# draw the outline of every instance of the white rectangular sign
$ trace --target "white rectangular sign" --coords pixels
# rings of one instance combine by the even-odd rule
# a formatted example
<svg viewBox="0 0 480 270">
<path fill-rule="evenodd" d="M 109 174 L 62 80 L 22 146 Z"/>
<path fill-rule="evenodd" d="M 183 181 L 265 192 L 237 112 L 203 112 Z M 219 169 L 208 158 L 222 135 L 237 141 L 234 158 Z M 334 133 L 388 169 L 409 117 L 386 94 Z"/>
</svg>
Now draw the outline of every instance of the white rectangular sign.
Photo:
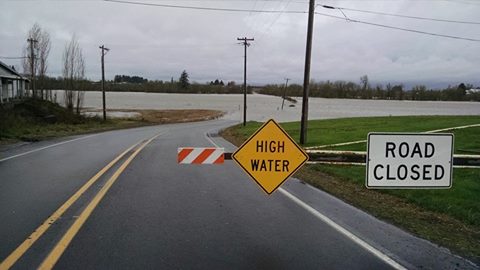
<svg viewBox="0 0 480 270">
<path fill-rule="evenodd" d="M 453 148 L 454 140 L 453 134 L 428 134 L 388 133 L 369 133 L 368 138 L 367 154 L 366 187 L 370 188 L 450 188 L 452 183 Z"/>
</svg>

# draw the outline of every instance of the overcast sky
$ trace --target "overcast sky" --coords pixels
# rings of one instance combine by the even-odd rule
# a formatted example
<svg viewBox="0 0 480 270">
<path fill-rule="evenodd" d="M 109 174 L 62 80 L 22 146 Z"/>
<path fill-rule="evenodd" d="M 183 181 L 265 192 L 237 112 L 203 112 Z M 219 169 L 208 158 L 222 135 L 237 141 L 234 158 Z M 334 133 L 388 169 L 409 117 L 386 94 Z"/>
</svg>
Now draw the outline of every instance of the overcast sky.
<svg viewBox="0 0 480 270">
<path fill-rule="evenodd" d="M 65 45 L 74 33 L 78 38 L 86 60 L 86 76 L 94 81 L 101 78 L 99 45 L 105 44 L 111 50 L 106 57 L 106 78 L 112 80 L 114 75 L 119 74 L 143 76 L 151 80 L 164 80 L 177 79 L 183 69 L 187 70 L 191 80 L 201 83 L 216 79 L 243 82 L 243 47 L 237 43 L 236 37 L 256 38 L 248 50 L 248 81 L 255 84 L 282 83 L 286 77 L 291 78 L 291 82 L 302 83 L 304 70 L 307 14 L 280 13 L 230 12 L 170 8 L 98 1 L 0 1 L 0 57 L 20 56 L 26 43 L 28 31 L 35 22 L 51 34 L 52 47 L 49 59 L 49 76 L 60 76 L 62 66 L 62 55 Z M 316 81 L 329 80 L 347 80 L 358 82 L 361 75 L 367 74 L 372 83 L 402 82 L 408 86 L 421 82 L 433 87 L 464 82 L 480 86 L 480 42 L 438 37 L 377 27 L 324 16 L 315 15 L 311 78 Z M 480 24 L 463 24 L 410 19 L 346 10 L 355 9 L 441 19 L 480 22 L 480 1 L 466 0 L 444 0 L 352 1 L 316 0 L 317 4 L 324 4 L 344 8 L 345 15 L 351 19 L 445 35 L 450 35 L 480 40 Z M 255 10 L 308 11 L 308 0 L 192 0 L 188 1 L 140 0 L 144 3 Z M 317 6 L 317 12 L 343 17 L 340 10 L 327 9 Z M 20 60 L 0 58 L 4 62 L 20 69 Z"/>
</svg>

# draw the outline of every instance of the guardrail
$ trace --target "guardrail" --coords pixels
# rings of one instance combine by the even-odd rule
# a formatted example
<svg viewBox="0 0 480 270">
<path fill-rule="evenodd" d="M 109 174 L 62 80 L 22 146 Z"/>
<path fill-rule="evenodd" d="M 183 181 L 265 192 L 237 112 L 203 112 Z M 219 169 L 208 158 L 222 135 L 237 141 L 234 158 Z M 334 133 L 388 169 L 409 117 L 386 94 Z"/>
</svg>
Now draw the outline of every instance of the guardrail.
<svg viewBox="0 0 480 270">
<path fill-rule="evenodd" d="M 332 164 L 355 165 L 366 165 L 366 152 L 360 151 L 342 151 L 320 150 L 305 150 L 309 156 L 309 161 L 306 163 L 323 164 Z M 480 155 L 454 155 L 454 166 L 458 168 L 480 168 Z M 232 153 L 224 153 L 225 160 L 230 160 Z"/>
<path fill-rule="evenodd" d="M 353 164 L 364 165 L 366 162 L 366 152 L 356 151 L 340 151 L 318 150 L 307 150 L 309 157 L 309 162 L 316 163 L 328 163 L 349 164 Z M 453 165 L 457 167 L 470 167 L 474 168 L 476 167 L 480 168 L 480 155 L 454 155 Z"/>
</svg>

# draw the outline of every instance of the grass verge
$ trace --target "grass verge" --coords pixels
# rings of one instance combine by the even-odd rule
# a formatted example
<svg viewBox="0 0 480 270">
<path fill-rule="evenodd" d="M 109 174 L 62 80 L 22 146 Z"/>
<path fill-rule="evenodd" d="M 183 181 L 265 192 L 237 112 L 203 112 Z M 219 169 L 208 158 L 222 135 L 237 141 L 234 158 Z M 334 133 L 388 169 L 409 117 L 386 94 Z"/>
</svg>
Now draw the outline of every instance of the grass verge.
<svg viewBox="0 0 480 270">
<path fill-rule="evenodd" d="M 414 234 L 448 248 L 455 252 L 478 262 L 480 258 L 480 169 L 454 169 L 453 188 L 446 190 L 369 190 L 364 187 L 365 175 L 365 166 L 319 165 L 307 165 L 297 172 L 296 177 L 332 194 L 345 201 L 368 212 L 377 217 L 409 231 Z M 418 132 L 480 123 L 480 117 L 460 116 L 417 116 L 413 117 L 383 117 L 309 121 L 309 131 L 308 136 L 310 146 L 338 143 L 366 139 L 368 132 L 378 131 Z M 480 149 L 479 128 L 469 128 L 455 131 L 455 152 L 468 151 L 476 151 Z M 237 146 L 247 139 L 262 123 L 249 122 L 246 127 L 235 126 L 225 130 L 222 135 Z M 299 135 L 299 123 L 286 123 L 281 125 L 297 142 Z M 356 150 L 365 151 L 365 146 L 351 145 L 342 147 L 346 150 Z"/>
<path fill-rule="evenodd" d="M 220 111 L 208 110 L 134 110 L 141 116 L 132 118 L 110 118 L 104 121 L 99 117 L 86 117 L 69 111 L 57 104 L 46 101 L 35 99 L 28 99 L 17 103 L 0 106 L 0 145 L 10 144 L 20 141 L 37 141 L 50 138 L 119 129 L 136 127 L 149 125 L 188 122 L 208 120 L 220 117 L 224 114 Z"/>
</svg>

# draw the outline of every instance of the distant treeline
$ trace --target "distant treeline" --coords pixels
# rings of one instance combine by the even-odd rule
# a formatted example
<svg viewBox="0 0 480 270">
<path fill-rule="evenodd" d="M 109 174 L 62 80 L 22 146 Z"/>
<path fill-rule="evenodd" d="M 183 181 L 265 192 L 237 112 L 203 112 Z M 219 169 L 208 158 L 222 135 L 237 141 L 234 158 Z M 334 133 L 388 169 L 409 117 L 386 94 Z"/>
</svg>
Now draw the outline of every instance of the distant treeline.
<svg viewBox="0 0 480 270">
<path fill-rule="evenodd" d="M 181 84 L 177 81 L 149 81 L 140 77 L 134 76 L 133 77 L 121 79 L 123 77 L 116 77 L 117 79 L 124 80 L 130 80 L 130 82 L 123 81 L 119 82 L 111 81 L 106 81 L 105 86 L 105 91 L 130 92 L 147 92 L 170 93 L 183 93 L 222 94 L 228 94 L 243 93 L 243 89 L 242 85 L 237 85 L 233 82 L 230 82 L 226 85 L 206 83 L 207 84 L 192 83 L 188 83 L 188 85 Z M 60 77 L 57 78 L 47 77 L 44 80 L 44 89 L 59 90 L 65 89 L 65 81 Z M 96 82 L 85 80 L 80 84 L 84 87 L 83 91 L 101 91 L 101 82 Z M 145 80 L 142 82 L 131 82 L 134 81 Z M 247 89 L 250 94 L 252 89 Z"/>
<path fill-rule="evenodd" d="M 363 79 L 361 84 L 345 81 L 336 81 L 314 82 L 310 84 L 310 97 L 357 99 L 411 100 L 452 101 L 480 101 L 480 92 L 468 92 L 474 86 L 463 83 L 457 86 L 450 86 L 444 89 L 429 89 L 424 85 L 419 85 L 415 86 L 410 89 L 406 89 L 402 84 L 397 84 L 393 85 L 389 84 L 384 85 L 378 84 L 373 87 L 368 84 L 368 79 Z M 132 92 L 184 93 L 229 94 L 234 94 L 243 93 L 243 89 L 242 85 L 237 85 L 232 81 L 224 85 L 223 82 L 217 80 L 203 84 L 197 83 L 180 83 L 180 81 L 149 81 L 141 77 L 135 76 L 130 77 L 118 75 L 114 77 L 122 82 L 106 81 L 105 91 Z M 262 94 L 281 96 L 285 95 L 294 97 L 302 96 L 303 90 L 302 85 L 292 84 L 287 87 L 286 92 L 283 84 L 272 84 L 262 87 L 255 87 L 255 91 Z M 58 90 L 65 89 L 65 81 L 60 77 L 56 78 L 48 77 L 44 77 L 42 84 L 45 89 Z M 101 91 L 101 83 L 85 80 L 81 84 L 84 91 Z M 249 86 L 248 93 L 253 92 Z M 143 81 L 141 82 L 131 82 L 134 81 Z"/>
<path fill-rule="evenodd" d="M 467 90 L 474 88 L 472 85 L 461 84 L 457 86 L 450 86 L 444 89 L 428 89 L 423 85 L 414 86 L 412 89 L 406 90 L 402 84 L 395 85 L 387 84 L 384 86 L 380 84 L 373 87 L 367 84 L 360 85 L 352 82 L 343 81 L 310 83 L 309 97 L 335 98 L 358 99 L 373 99 L 396 100 L 420 100 L 443 101 L 480 101 L 480 93 L 476 92 L 472 93 Z M 258 90 L 259 93 L 264 94 L 280 96 L 286 95 L 287 96 L 302 96 L 303 92 L 303 86 L 296 84 L 289 85 L 286 90 L 283 84 L 281 85 L 268 85 Z"/>
<path fill-rule="evenodd" d="M 148 80 L 142 77 L 137 76 L 119 75 L 115 75 L 113 83 L 144 83 L 148 82 Z"/>
</svg>

